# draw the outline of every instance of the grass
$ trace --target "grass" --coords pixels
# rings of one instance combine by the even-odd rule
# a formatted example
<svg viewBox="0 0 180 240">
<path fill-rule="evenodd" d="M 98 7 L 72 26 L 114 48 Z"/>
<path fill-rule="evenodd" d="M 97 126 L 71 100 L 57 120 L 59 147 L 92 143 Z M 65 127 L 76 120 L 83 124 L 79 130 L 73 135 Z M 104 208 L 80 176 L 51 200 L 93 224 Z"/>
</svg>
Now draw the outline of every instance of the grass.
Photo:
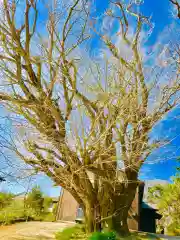
<svg viewBox="0 0 180 240">
<path fill-rule="evenodd" d="M 103 234 L 95 233 L 92 235 L 91 236 L 86 234 L 83 226 L 78 224 L 73 227 L 67 228 L 62 231 L 57 233 L 56 236 L 56 240 L 95 240 L 122 240 L 120 239 L 129 240 L 159 240 L 161 239 L 156 237 L 152 234 L 140 233 L 132 233 L 130 237 L 126 238 L 113 237 L 113 234 Z"/>
<path fill-rule="evenodd" d="M 56 240 L 73 240 L 75 239 L 84 240 L 88 239 L 89 236 L 85 233 L 85 230 L 83 226 L 78 224 L 73 227 L 67 228 L 62 231 L 57 233 L 56 236 Z"/>
</svg>

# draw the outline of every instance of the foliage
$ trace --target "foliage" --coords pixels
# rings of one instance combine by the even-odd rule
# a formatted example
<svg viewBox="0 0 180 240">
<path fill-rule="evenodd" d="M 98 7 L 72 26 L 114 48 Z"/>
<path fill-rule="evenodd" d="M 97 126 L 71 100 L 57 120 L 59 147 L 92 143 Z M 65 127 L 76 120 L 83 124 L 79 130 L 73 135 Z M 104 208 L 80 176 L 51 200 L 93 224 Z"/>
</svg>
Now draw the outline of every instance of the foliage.
<svg viewBox="0 0 180 240">
<path fill-rule="evenodd" d="M 38 216 L 39 215 L 41 214 L 41 213 L 44 209 L 44 199 L 43 194 L 40 189 L 41 188 L 37 186 L 32 189 L 32 190 L 28 195 L 25 201 L 26 207 L 29 208 L 34 209 L 34 210 Z M 49 200 L 50 199 L 47 199 L 45 205 L 46 208 L 48 206 L 46 206 Z"/>
<path fill-rule="evenodd" d="M 180 224 L 174 221 L 170 224 L 169 225 L 167 228 L 167 234 L 171 236 L 180 236 L 180 225 L 176 225 L 178 224 Z"/>
<path fill-rule="evenodd" d="M 150 202 L 157 203 L 162 196 L 164 190 L 164 186 L 160 184 L 156 185 L 148 189 L 148 201 Z"/>
<path fill-rule="evenodd" d="M 13 198 L 14 196 L 13 194 L 9 193 L 0 193 L 0 202 L 2 207 L 0 213 L 0 223 L 5 224 L 9 224 L 13 223 L 17 221 L 36 220 L 37 221 L 53 221 L 55 220 L 55 216 L 54 212 L 49 212 L 49 207 L 51 206 L 52 202 L 52 198 L 51 198 L 47 196 L 43 196 L 43 194 L 38 186 L 35 186 L 29 193 L 25 199 L 26 200 L 19 199 Z"/>
<path fill-rule="evenodd" d="M 121 239 L 128 240 L 148 240 L 153 239 L 155 240 L 159 239 L 152 234 L 152 235 L 145 233 L 132 233 L 131 236 L 127 237 L 117 237 L 115 233 L 113 232 L 106 232 L 102 233 L 98 232 L 93 233 L 91 236 L 85 233 L 85 228 L 81 225 L 76 225 L 73 227 L 64 229 L 63 231 L 57 233 L 56 236 L 56 240 L 76 240 L 74 239 L 81 240 L 121 240 Z"/>
<path fill-rule="evenodd" d="M 179 235 L 180 233 L 180 228 L 179 230 L 180 224 L 180 179 L 179 174 L 172 179 L 173 183 L 168 184 L 164 186 L 158 186 L 152 187 L 149 191 L 149 200 L 157 205 L 158 208 L 163 217 L 160 221 L 160 226 L 161 224 L 163 228 L 165 227 L 169 233 L 173 233 Z"/>
<path fill-rule="evenodd" d="M 0 192 L 0 209 L 1 209 L 5 207 L 10 204 L 14 196 L 12 193 Z"/>
<path fill-rule="evenodd" d="M 75 225 L 75 226 L 68 228 L 64 229 L 62 232 L 58 232 L 56 235 L 56 239 L 59 240 L 73 240 L 78 239 L 87 240 L 87 233 L 86 235 L 85 230 L 83 226 L 79 225 Z"/>
<path fill-rule="evenodd" d="M 55 203 L 53 206 L 53 215 L 56 216 L 58 208 L 58 203 Z"/>
<path fill-rule="evenodd" d="M 37 215 L 37 213 L 36 209 L 28 207 L 25 205 L 23 200 L 12 200 L 10 204 L 2 209 L 1 208 L 0 215 L 0 224 L 4 224 L 6 225 L 21 221 L 30 221 L 28 220 L 35 221 L 45 221 L 50 222 L 55 221 L 55 215 L 53 214 L 54 213 L 42 211 L 39 215 L 39 211 Z"/>
<path fill-rule="evenodd" d="M 24 209 L 24 202 L 21 200 L 13 200 L 10 205 L 2 209 L 1 208 L 0 215 L 0 223 L 3 224 L 11 224 L 17 221 L 24 221 L 35 218 L 34 217 L 34 213 L 35 214 L 32 209 Z"/>
<path fill-rule="evenodd" d="M 42 218 L 41 217 L 41 221 L 50 222 L 54 222 L 56 219 L 56 215 L 54 213 L 48 212 L 50 213 L 46 212 L 43 214 L 41 214 Z"/>
<path fill-rule="evenodd" d="M 150 154 L 164 143 L 160 141 L 153 142 L 150 132 L 165 115 L 179 104 L 179 58 L 176 62 L 177 54 L 175 50 L 172 58 L 168 55 L 168 64 L 159 65 L 157 59 L 150 58 L 158 55 L 159 51 L 144 58 L 143 31 L 151 26 L 149 19 L 139 12 L 139 6 L 132 1 L 112 1 L 104 16 L 96 23 L 91 23 L 91 11 L 92 7 L 89 1 L 79 0 L 71 1 L 68 5 L 66 0 L 58 1 L 54 4 L 44 7 L 47 22 L 43 24 L 41 33 L 39 7 L 38 1 L 16 1 L 4 0 L 1 4 L 0 35 L 0 66 L 1 78 L 0 100 L 18 119 L 25 133 L 22 137 L 22 145 L 19 149 L 19 144 L 11 147 L 24 162 L 30 165 L 37 171 L 43 172 L 59 185 L 69 191 L 76 200 L 83 207 L 87 229 L 90 233 L 106 225 L 122 234 L 127 234 L 128 230 L 127 219 L 129 209 L 134 198 L 138 182 L 138 174 L 142 166 Z M 96 61 L 90 51 L 85 58 L 86 47 L 85 47 L 93 29 L 101 41 L 99 52 L 103 52 L 103 57 Z M 43 207 L 41 195 L 39 195 L 37 203 L 30 198 L 30 206 L 40 213 Z M 111 24 L 111 29 L 105 31 L 103 26 L 107 18 Z M 171 53 L 170 45 L 166 44 L 162 53 L 166 50 Z M 119 160 L 123 161 L 123 167 L 119 169 Z M 22 12 L 20 22 L 16 17 Z M 123 49 L 127 49 L 128 54 L 124 54 Z M 34 196 L 40 194 L 35 191 Z M 43 8 L 43 4 L 39 5 Z"/>
<path fill-rule="evenodd" d="M 39 186 L 35 186 L 31 191 L 32 192 L 29 192 L 25 201 L 25 205 L 26 209 L 32 209 L 35 214 L 35 216 L 33 216 L 35 220 L 44 221 L 54 221 L 55 219 L 55 215 L 56 213 L 54 208 L 56 207 L 54 205 L 53 207 L 53 211 L 49 213 L 49 209 L 52 205 L 53 201 L 51 197 L 47 196 L 44 195 Z"/>
<path fill-rule="evenodd" d="M 93 233 L 91 237 L 90 236 L 89 240 L 117 240 L 117 237 L 115 233 L 113 232 L 96 232 L 94 233 Z"/>
</svg>

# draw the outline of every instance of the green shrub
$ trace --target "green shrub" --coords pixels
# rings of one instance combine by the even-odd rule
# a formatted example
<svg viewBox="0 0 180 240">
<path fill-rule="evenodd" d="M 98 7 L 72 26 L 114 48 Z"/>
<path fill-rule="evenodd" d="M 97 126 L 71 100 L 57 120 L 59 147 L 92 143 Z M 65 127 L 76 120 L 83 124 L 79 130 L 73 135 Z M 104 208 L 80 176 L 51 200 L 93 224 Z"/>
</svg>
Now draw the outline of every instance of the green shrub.
<svg viewBox="0 0 180 240">
<path fill-rule="evenodd" d="M 28 209 L 24 209 L 24 205 L 22 200 L 13 200 L 11 204 L 8 206 L 4 208 L 0 211 L 0 223 L 3 224 L 7 225 L 13 223 L 17 221 L 25 221 L 29 219 L 33 219 L 33 214 L 34 214 L 32 210 Z"/>
<path fill-rule="evenodd" d="M 75 225 L 74 227 L 64 229 L 62 232 L 58 232 L 56 235 L 56 240 L 76 240 L 74 239 L 83 240 L 87 240 L 87 236 L 88 237 L 83 226 L 79 225 Z"/>
<path fill-rule="evenodd" d="M 44 200 L 43 194 L 39 186 L 35 186 L 27 196 L 27 198 L 25 202 L 27 208 L 35 209 L 33 210 L 35 211 L 37 215 L 41 215 L 41 213 L 44 209 Z M 46 203 L 45 203 L 46 206 L 48 204 Z"/>
<path fill-rule="evenodd" d="M 0 192 L 0 209 L 1 209 L 7 206 L 12 202 L 14 195 L 11 193 L 4 192 Z"/>
<path fill-rule="evenodd" d="M 37 221 L 46 221 L 50 222 L 55 221 L 55 217 L 53 213 L 45 212 L 41 212 L 41 214 L 37 214 L 37 212 L 32 208 L 25 208 L 24 206 L 24 202 L 21 200 L 13 200 L 11 204 L 4 208 L 0 210 L 0 224 L 8 225 L 16 222 L 25 221 L 30 221 L 28 220 Z"/>
<path fill-rule="evenodd" d="M 85 229 L 83 225 L 76 225 L 73 227 L 64 229 L 63 231 L 57 233 L 56 236 L 56 240 L 123 240 L 141 240 L 160 239 L 145 233 L 132 233 L 131 236 L 127 237 L 117 237 L 115 233 L 113 232 L 97 232 L 92 234 L 88 236 L 89 235 L 85 233 Z"/>
<path fill-rule="evenodd" d="M 180 225 L 179 227 L 178 222 L 174 222 L 170 224 L 167 229 L 168 235 L 176 236 L 180 236 Z"/>
<path fill-rule="evenodd" d="M 76 225 L 73 227 L 64 229 L 62 232 L 58 232 L 56 235 L 56 240 L 90 240 L 117 240 L 116 235 L 114 232 L 104 232 L 102 233 L 98 232 L 94 233 L 90 236 L 87 236 L 89 235 L 85 233 L 85 229 L 83 225 Z"/>
<path fill-rule="evenodd" d="M 117 238 L 116 239 L 116 234 L 113 232 L 97 232 L 93 233 L 91 237 L 90 236 L 89 240 L 116 240 Z"/>
<path fill-rule="evenodd" d="M 36 219 L 33 220 L 42 221 L 51 222 L 55 221 L 55 217 L 53 213 L 49 212 L 45 212 L 41 213 L 41 215 L 34 218 Z"/>
</svg>

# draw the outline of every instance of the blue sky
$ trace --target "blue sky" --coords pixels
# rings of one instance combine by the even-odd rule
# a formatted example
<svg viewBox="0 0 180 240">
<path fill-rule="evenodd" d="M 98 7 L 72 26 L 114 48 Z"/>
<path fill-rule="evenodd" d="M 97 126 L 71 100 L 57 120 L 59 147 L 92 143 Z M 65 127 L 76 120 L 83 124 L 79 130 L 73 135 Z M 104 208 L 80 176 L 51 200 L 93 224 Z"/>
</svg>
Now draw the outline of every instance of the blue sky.
<svg viewBox="0 0 180 240">
<path fill-rule="evenodd" d="M 157 137 L 161 138 L 165 137 L 171 139 L 171 143 L 165 146 L 152 154 L 148 160 L 148 163 L 143 166 L 140 175 L 140 179 L 162 179 L 169 180 L 172 175 L 174 175 L 175 171 L 176 163 L 175 159 L 180 155 L 180 116 L 180 109 L 177 108 L 165 118 L 162 122 L 157 125 L 152 134 Z M 170 5 L 168 0 L 144 0 L 144 4 L 140 7 L 142 12 L 147 16 L 152 16 L 152 21 L 154 24 L 154 31 L 146 44 L 151 47 L 158 42 L 159 37 L 166 27 L 172 23 L 173 19 L 171 15 L 172 6 Z M 31 184 L 39 184 L 44 192 L 49 195 L 54 196 L 58 196 L 61 188 L 53 187 L 53 182 L 48 178 L 42 175 L 40 175 L 33 180 Z M 0 185 L 0 190 L 7 190 L 17 192 L 23 192 L 28 184 L 24 182 L 24 186 L 14 183 L 4 183 Z M 94 16 L 98 16 L 103 13 L 108 6 L 108 0 L 94 0 L 95 6 L 95 10 L 93 13 Z M 92 49 L 97 47 L 98 43 L 97 38 L 91 42 Z M 46 18 L 41 10 L 41 18 L 42 20 Z"/>
</svg>

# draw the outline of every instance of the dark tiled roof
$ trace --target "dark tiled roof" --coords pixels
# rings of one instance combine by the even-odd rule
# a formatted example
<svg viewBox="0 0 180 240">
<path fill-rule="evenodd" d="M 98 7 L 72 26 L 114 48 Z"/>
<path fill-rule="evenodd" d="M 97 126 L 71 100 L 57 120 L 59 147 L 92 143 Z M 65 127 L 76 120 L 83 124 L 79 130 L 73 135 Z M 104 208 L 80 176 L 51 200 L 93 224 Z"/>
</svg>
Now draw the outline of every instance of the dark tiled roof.
<svg viewBox="0 0 180 240">
<path fill-rule="evenodd" d="M 157 210 L 148 204 L 144 202 L 142 202 L 141 205 L 142 208 L 144 209 L 148 209 Z"/>
</svg>

